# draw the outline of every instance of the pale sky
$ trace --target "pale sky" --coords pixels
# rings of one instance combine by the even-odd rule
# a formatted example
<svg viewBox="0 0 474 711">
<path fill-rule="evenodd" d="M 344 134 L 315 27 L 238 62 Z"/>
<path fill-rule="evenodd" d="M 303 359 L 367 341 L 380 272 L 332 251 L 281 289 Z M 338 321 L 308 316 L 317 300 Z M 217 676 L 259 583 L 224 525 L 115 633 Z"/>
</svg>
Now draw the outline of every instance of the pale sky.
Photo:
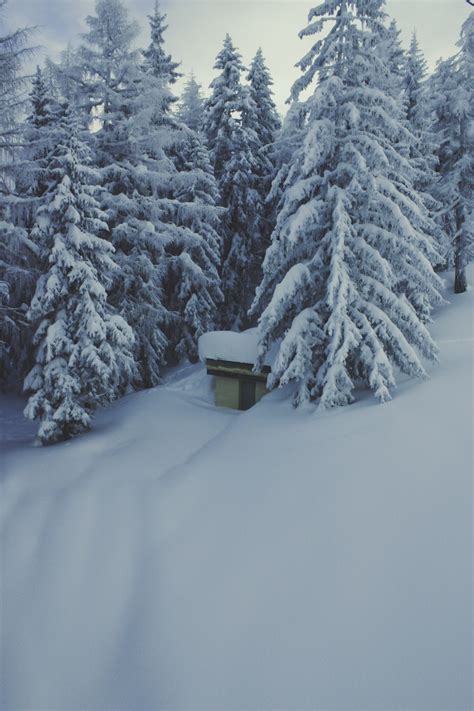
<svg viewBox="0 0 474 711">
<path fill-rule="evenodd" d="M 162 12 L 167 12 L 169 28 L 166 34 L 167 48 L 175 60 L 182 62 L 182 71 L 187 75 L 192 69 L 205 91 L 215 74 L 212 67 L 225 35 L 228 31 L 243 56 L 244 63 L 248 66 L 258 47 L 262 48 L 274 80 L 275 101 L 283 114 L 291 85 L 299 75 L 294 65 L 304 55 L 311 45 L 311 38 L 299 40 L 298 32 L 305 27 L 308 12 L 319 0 L 161 0 Z M 404 44 L 408 44 L 412 32 L 415 28 L 431 70 L 438 59 L 455 53 L 461 25 L 472 9 L 466 0 L 388 0 L 386 8 L 389 15 L 397 20 Z M 55 60 L 68 41 L 78 44 L 78 34 L 86 29 L 84 18 L 94 12 L 94 0 L 9 0 L 6 16 L 9 26 L 39 25 L 35 43 L 43 45 L 44 49 L 38 53 L 36 61 L 40 63 L 47 53 Z M 141 45 L 148 43 L 148 26 L 146 15 L 151 12 L 155 0 L 123 0 L 132 17 L 143 27 Z"/>
</svg>

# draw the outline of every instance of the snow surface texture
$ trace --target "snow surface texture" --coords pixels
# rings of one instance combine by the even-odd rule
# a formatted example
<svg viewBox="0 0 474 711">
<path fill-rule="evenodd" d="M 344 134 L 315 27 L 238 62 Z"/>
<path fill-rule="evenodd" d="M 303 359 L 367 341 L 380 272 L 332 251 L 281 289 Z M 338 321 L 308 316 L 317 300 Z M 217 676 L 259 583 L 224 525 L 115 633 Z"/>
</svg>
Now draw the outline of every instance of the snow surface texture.
<svg viewBox="0 0 474 711">
<path fill-rule="evenodd" d="M 460 296 L 448 295 L 453 305 L 441 311 L 432 330 L 441 347 L 441 363 L 431 369 L 431 381 L 403 381 L 392 402 L 380 406 L 362 392 L 357 404 L 321 415 L 293 410 L 283 391 L 274 392 L 246 413 L 214 408 L 212 386 L 201 364 L 172 371 L 163 387 L 124 398 L 99 414 L 93 432 L 68 443 L 38 450 L 30 446 L 34 428 L 22 419 L 19 402 L 3 401 L 4 450 L 1 499 L 3 708 L 102 711 L 117 709 L 263 709 L 466 710 L 471 708 L 471 613 L 472 291 Z"/>
</svg>

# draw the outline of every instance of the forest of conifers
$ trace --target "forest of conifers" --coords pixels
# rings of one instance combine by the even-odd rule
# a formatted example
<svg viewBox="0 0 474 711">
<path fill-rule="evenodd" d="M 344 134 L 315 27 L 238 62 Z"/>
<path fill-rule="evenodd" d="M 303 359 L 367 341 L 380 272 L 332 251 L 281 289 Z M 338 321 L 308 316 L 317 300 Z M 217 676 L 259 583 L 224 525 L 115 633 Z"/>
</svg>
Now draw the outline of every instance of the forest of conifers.
<svg viewBox="0 0 474 711">
<path fill-rule="evenodd" d="M 408 48 L 402 46 L 396 24 L 385 13 L 383 0 L 325 0 L 311 10 L 301 36 L 306 46 L 285 118 L 280 116 L 273 101 L 271 72 L 260 49 L 246 68 L 230 35 L 216 39 L 215 78 L 205 96 L 195 76 L 189 77 L 181 97 L 175 91 L 181 64 L 166 51 L 166 19 L 158 3 L 151 9 L 149 46 L 136 47 L 138 28 L 123 0 L 96 0 L 95 14 L 86 18 L 88 31 L 55 62 L 48 60 L 31 78 L 25 75 L 34 47 L 34 29 L 7 30 L 8 3 L 0 0 L 2 30 L 0 38 L 0 387 L 29 395 L 25 415 L 38 422 L 38 441 L 53 444 L 89 429 L 94 410 L 130 391 L 157 386 L 165 367 L 197 358 L 197 340 L 206 331 L 259 329 L 260 363 L 275 343 L 279 344 L 268 387 L 294 383 L 294 405 L 311 402 L 323 408 L 351 403 L 356 386 L 369 387 L 382 402 L 390 398 L 397 372 L 423 377 L 423 361 L 437 359 L 437 347 L 427 328 L 433 308 L 442 303 L 443 271 L 454 269 L 456 294 L 466 290 L 466 267 L 474 252 L 474 12 L 460 29 L 457 54 L 439 63 L 430 76 L 415 34 Z"/>
</svg>

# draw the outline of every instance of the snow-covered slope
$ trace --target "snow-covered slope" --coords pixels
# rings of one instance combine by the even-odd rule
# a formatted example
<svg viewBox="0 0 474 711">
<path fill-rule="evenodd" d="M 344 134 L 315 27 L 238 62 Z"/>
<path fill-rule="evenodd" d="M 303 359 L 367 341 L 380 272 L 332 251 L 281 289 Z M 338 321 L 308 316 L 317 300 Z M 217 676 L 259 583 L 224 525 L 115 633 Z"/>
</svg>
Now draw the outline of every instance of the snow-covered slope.
<svg viewBox="0 0 474 711">
<path fill-rule="evenodd" d="M 21 403 L 3 401 L 2 548 L 2 704 L 5 709 L 109 710 L 114 709 L 331 709 L 466 710 L 471 708 L 472 336 L 472 292 L 449 298 L 453 305 L 441 311 L 433 328 L 443 356 L 427 382 L 403 382 L 392 402 L 382 406 L 363 393 L 357 405 L 324 414 L 296 413 L 282 393 L 273 393 L 246 413 L 214 409 L 209 381 L 201 365 L 173 372 L 163 387 L 126 398 L 98 415 L 93 432 L 70 443 L 42 449 L 30 447 L 32 430 L 21 418 Z"/>
</svg>

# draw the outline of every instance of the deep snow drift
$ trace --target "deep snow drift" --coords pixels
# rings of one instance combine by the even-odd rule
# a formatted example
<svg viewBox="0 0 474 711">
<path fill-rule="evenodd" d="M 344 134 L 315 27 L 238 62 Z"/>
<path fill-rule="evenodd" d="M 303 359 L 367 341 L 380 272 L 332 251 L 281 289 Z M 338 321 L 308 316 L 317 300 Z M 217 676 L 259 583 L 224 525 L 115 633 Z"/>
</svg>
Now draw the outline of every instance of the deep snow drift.
<svg viewBox="0 0 474 711">
<path fill-rule="evenodd" d="M 70 443 L 40 450 L 31 446 L 32 427 L 21 418 L 21 403 L 5 399 L 2 406 L 3 464 L 1 499 L 2 647 L 2 704 L 5 709 L 109 710 L 114 709 L 411 709 L 471 709 L 472 335 L 472 293 L 448 297 L 453 304 L 441 311 L 432 329 L 441 346 L 441 363 L 431 369 L 431 381 L 402 383 L 393 401 L 382 406 L 364 394 L 356 405 L 322 415 L 294 411 L 283 393 L 273 393 L 244 414 L 213 407 L 209 380 L 201 365 L 172 372 L 164 386 L 126 398 L 98 415 L 93 432 Z"/>
</svg>

